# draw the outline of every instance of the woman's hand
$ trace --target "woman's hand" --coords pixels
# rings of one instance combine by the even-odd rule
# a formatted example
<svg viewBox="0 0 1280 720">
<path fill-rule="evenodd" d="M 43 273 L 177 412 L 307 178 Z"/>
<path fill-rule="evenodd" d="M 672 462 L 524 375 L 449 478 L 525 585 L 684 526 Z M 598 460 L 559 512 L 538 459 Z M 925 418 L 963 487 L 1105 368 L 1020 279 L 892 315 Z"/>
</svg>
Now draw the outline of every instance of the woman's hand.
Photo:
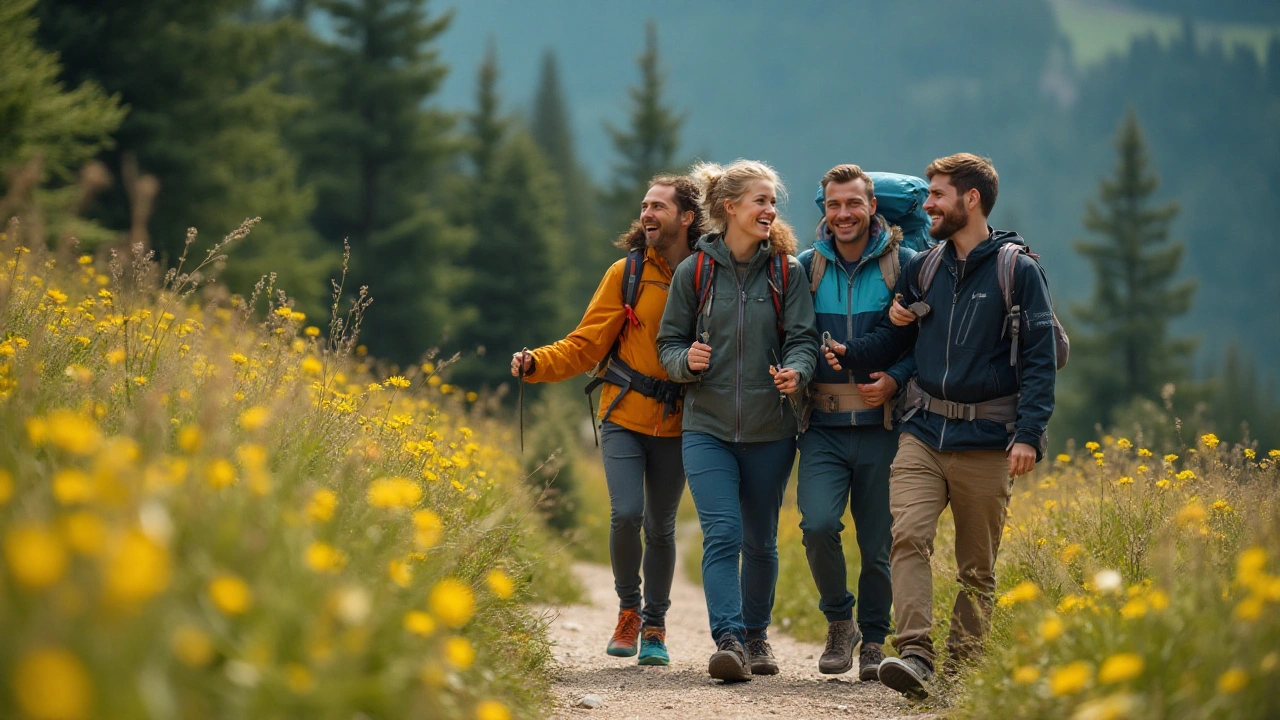
<svg viewBox="0 0 1280 720">
<path fill-rule="evenodd" d="M 708 368 L 712 350 L 711 346 L 698 341 L 695 341 L 691 346 L 687 358 L 687 364 L 689 369 L 694 372 L 700 372 Z"/>
<path fill-rule="evenodd" d="M 798 388 L 799 373 L 794 369 L 783 367 L 781 368 L 771 365 L 769 371 L 772 376 L 776 387 L 780 393 L 789 394 L 794 393 Z"/>
</svg>

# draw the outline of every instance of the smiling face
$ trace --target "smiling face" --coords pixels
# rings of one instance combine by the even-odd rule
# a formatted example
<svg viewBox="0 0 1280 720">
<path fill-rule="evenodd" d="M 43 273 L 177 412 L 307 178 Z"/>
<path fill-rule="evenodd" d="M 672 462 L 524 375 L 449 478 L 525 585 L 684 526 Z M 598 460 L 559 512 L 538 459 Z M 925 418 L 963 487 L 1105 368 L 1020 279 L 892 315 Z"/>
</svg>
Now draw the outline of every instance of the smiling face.
<svg viewBox="0 0 1280 720">
<path fill-rule="evenodd" d="M 726 201 L 725 205 L 729 229 L 759 240 L 767 239 L 774 220 L 777 218 L 775 184 L 768 180 L 761 179 L 752 181 L 743 196 L 736 201 Z"/>
<path fill-rule="evenodd" d="M 661 249 L 668 247 L 678 239 L 682 225 L 686 227 L 692 220 L 693 212 L 680 213 L 677 205 L 675 188 L 667 185 L 654 184 L 648 191 L 641 205 L 640 221 L 644 232 L 646 247 Z"/>
<path fill-rule="evenodd" d="M 978 191 L 973 189 L 962 195 L 952 183 L 949 175 L 941 174 L 934 174 L 930 181 L 929 196 L 924 205 L 925 210 L 931 219 L 930 235 L 935 239 L 944 240 L 951 237 L 969 223 L 970 202 L 976 204 Z"/>
<path fill-rule="evenodd" d="M 829 229 L 838 244 L 854 244 L 865 241 L 869 237 L 870 224 L 876 210 L 876 200 L 870 194 L 863 179 L 856 178 L 850 181 L 839 183 L 829 182 L 824 190 L 825 218 Z"/>
</svg>

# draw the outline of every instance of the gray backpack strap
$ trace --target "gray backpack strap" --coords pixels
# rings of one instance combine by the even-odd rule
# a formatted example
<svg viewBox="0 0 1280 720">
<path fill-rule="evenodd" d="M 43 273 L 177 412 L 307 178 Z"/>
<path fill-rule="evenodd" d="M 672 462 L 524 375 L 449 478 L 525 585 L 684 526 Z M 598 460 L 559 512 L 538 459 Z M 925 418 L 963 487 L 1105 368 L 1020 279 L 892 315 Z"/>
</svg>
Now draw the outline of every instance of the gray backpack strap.
<svg viewBox="0 0 1280 720">
<path fill-rule="evenodd" d="M 921 264 L 917 280 L 918 289 L 921 301 L 926 297 L 933 281 L 941 264 L 946 243 L 942 242 L 936 245 L 925 253 L 925 257 Z"/>
<path fill-rule="evenodd" d="M 898 247 L 895 243 L 884 253 L 878 258 L 878 262 L 882 277 L 890 292 L 894 291 L 899 276 L 901 267 Z"/>
<path fill-rule="evenodd" d="M 1007 321 L 1006 325 L 1011 337 L 1010 365 L 1017 367 L 1019 341 L 1020 337 L 1021 311 L 1020 305 L 1014 303 L 1013 295 L 1015 282 L 1015 273 L 1018 256 L 1025 253 L 1034 260 L 1036 256 L 1025 246 L 1007 242 L 998 249 L 997 277 L 1006 312 Z M 1002 327 L 1002 338 L 1005 331 Z"/>
</svg>

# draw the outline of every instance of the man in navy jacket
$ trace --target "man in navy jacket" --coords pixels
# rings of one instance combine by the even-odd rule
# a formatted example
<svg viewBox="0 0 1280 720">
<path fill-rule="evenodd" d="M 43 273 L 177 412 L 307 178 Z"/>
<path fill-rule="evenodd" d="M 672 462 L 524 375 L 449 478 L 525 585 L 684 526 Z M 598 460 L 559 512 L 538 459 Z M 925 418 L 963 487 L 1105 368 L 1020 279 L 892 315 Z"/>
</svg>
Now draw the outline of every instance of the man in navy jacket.
<svg viewBox="0 0 1280 720">
<path fill-rule="evenodd" d="M 890 503 L 893 516 L 891 566 L 899 658 L 887 658 L 878 669 L 881 682 L 912 697 L 924 697 L 933 672 L 931 554 L 939 515 L 950 503 L 956 526 L 956 559 L 961 590 L 955 602 L 947 645 L 950 658 L 961 659 L 978 652 L 988 628 L 996 585 L 994 568 L 1014 478 L 1031 471 L 1044 452 L 1046 427 L 1053 410 L 1056 357 L 1052 310 L 1043 272 L 1033 259 L 1020 252 L 1013 267 L 1012 298 L 1021 311 L 1018 347 L 1012 347 L 1011 323 L 997 275 L 999 248 L 1010 243 L 1026 246 L 1017 233 L 994 231 L 986 224 L 998 192 L 998 175 L 989 160 L 963 152 L 929 164 L 930 196 L 924 207 L 932 219 L 931 235 L 947 242 L 916 256 L 902 269 L 896 289 L 903 299 L 891 310 L 890 321 L 916 316 L 903 327 L 887 320 L 869 334 L 825 349 L 828 364 L 860 370 L 886 367 L 914 347 L 918 377 L 908 389 L 908 415 L 891 472 Z M 936 274 L 922 272 L 932 261 Z"/>
</svg>

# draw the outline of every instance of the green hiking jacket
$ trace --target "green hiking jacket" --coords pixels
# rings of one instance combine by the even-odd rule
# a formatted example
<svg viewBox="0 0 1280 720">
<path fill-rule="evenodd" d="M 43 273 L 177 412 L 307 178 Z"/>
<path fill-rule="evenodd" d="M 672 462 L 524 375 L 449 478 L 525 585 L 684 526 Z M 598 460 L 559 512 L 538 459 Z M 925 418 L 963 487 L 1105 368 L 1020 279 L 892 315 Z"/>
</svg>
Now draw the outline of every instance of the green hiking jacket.
<svg viewBox="0 0 1280 720">
<path fill-rule="evenodd" d="M 720 234 L 704 235 L 695 246 L 713 258 L 716 268 L 706 306 L 697 318 L 698 298 L 693 284 L 698 259 L 697 251 L 676 268 L 658 335 L 659 358 L 672 381 L 687 383 L 682 430 L 707 433 L 727 442 L 767 442 L 796 436 L 797 422 L 791 406 L 778 392 L 768 371 L 774 357 L 798 372 L 800 388 L 794 396 L 796 407 L 801 407 L 805 387 L 815 373 L 819 344 L 812 301 L 805 273 L 795 256 L 787 256 L 789 270 L 783 310 L 784 339 L 779 337 L 777 318 L 767 274 L 773 245 L 762 241 L 747 268 L 744 279 L 740 284 L 732 256 Z M 695 373 L 687 367 L 687 354 L 696 336 L 705 331 L 712 350 L 708 369 Z"/>
</svg>

